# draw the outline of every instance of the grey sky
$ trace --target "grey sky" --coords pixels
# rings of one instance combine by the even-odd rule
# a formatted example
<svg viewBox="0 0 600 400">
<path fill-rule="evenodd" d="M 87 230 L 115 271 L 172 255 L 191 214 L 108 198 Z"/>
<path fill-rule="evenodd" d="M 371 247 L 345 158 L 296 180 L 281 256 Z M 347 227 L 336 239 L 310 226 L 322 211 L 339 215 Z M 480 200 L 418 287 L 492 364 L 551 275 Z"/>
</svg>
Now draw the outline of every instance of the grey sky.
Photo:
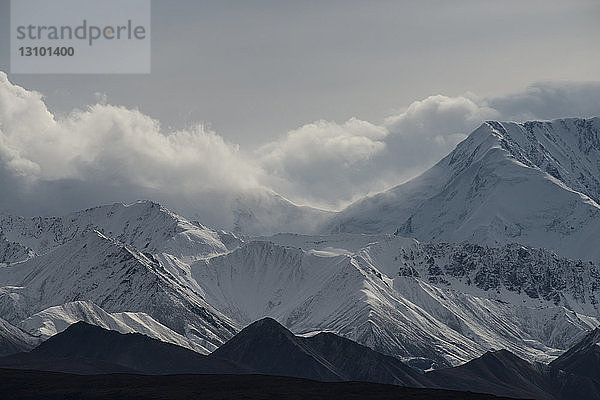
<svg viewBox="0 0 600 400">
<path fill-rule="evenodd" d="M 469 90 L 483 96 L 512 92 L 538 81 L 574 80 L 579 81 L 600 80 L 600 53 L 597 48 L 600 35 L 600 1 L 469 1 L 214 1 L 154 0 L 152 33 L 153 55 L 152 74 L 147 76 L 107 75 L 8 75 L 12 82 L 43 93 L 50 108 L 61 113 L 96 102 L 95 93 L 106 93 L 109 103 L 138 108 L 168 126 L 182 127 L 190 123 L 207 122 L 221 135 L 242 145 L 252 145 L 319 119 L 342 122 L 351 117 L 377 122 L 414 101 L 434 94 L 459 95 Z M 6 26 L 8 0 L 1 0 L 2 26 Z M 8 72 L 8 60 L 2 55 L 0 69 Z M 4 35 L 0 54 L 5 54 L 8 35 Z"/>
</svg>

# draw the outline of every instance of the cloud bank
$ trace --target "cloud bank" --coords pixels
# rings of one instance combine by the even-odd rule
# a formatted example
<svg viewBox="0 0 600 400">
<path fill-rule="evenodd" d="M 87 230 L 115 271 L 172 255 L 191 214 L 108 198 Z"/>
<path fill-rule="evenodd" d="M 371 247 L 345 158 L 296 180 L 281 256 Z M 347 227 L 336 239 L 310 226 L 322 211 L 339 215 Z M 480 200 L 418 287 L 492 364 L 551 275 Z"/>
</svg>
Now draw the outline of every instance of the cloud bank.
<svg viewBox="0 0 600 400">
<path fill-rule="evenodd" d="M 21 214 L 57 214 L 102 203 L 150 198 L 156 199 L 179 211 L 227 228 L 231 222 L 230 211 L 223 199 L 262 189 L 275 191 L 298 203 L 336 209 L 361 196 L 385 189 L 413 177 L 438 161 L 482 122 L 489 119 L 518 120 L 600 115 L 600 83 L 538 83 L 522 91 L 499 97 L 483 98 L 471 93 L 453 97 L 436 95 L 414 102 L 378 123 L 353 118 L 345 122 L 317 121 L 297 128 L 268 143 L 257 144 L 256 150 L 244 150 L 200 124 L 185 130 L 164 131 L 156 120 L 135 110 L 100 103 L 59 118 L 50 113 L 41 94 L 14 85 L 0 71 L 0 210 Z"/>
</svg>

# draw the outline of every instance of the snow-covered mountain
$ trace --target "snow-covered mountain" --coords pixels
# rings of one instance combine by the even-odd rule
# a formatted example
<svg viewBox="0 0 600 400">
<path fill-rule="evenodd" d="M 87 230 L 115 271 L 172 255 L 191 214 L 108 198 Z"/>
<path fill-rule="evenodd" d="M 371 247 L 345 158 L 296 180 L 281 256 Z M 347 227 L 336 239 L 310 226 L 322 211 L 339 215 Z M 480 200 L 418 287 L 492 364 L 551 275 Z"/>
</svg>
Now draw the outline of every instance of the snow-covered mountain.
<svg viewBox="0 0 600 400">
<path fill-rule="evenodd" d="M 216 226 L 241 236 L 271 235 L 281 232 L 291 232 L 309 234 L 315 233 L 336 213 L 308 206 L 299 205 L 271 190 L 263 188 L 256 188 L 228 193 L 220 193 L 207 195 L 200 198 L 180 199 L 174 205 L 181 213 L 211 226 Z"/>
<path fill-rule="evenodd" d="M 72 239 L 79 234 L 94 229 L 106 236 L 113 238 L 142 252 L 156 253 L 165 252 L 180 258 L 193 257 L 198 258 L 221 253 L 240 244 L 240 240 L 230 233 L 209 229 L 198 223 L 193 223 L 173 213 L 159 204 L 151 201 L 139 201 L 131 204 L 115 204 L 96 207 L 58 217 L 37 217 L 29 218 L 0 215 L 0 237 L 10 244 L 23 246 L 38 254 L 42 254 Z M 0 238 L 0 250 L 8 244 L 3 245 Z M 19 250 L 12 250 L 18 254 L 12 258 L 18 258 Z M 26 250 L 20 249 L 21 254 Z"/>
<path fill-rule="evenodd" d="M 600 120 L 596 118 L 520 124 L 491 122 L 482 125 L 445 158 L 420 177 L 384 193 L 361 200 L 332 218 L 330 213 L 300 208 L 283 198 L 262 191 L 240 198 L 232 224 L 239 233 L 267 233 L 283 229 L 310 232 L 328 220 L 327 231 L 344 232 L 324 235 L 283 234 L 243 239 L 236 234 L 210 229 L 148 201 L 96 207 L 59 217 L 29 218 L 0 215 L 0 317 L 44 339 L 79 320 L 124 332 L 134 331 L 205 353 L 214 350 L 246 325 L 265 317 L 272 317 L 296 334 L 309 335 L 329 330 L 389 355 L 397 356 L 422 369 L 461 364 L 492 350 L 506 349 L 530 361 L 550 361 L 600 324 L 599 246 L 595 246 L 600 229 L 600 184 Z"/>
<path fill-rule="evenodd" d="M 35 254 L 31 249 L 18 243 L 7 240 L 4 236 L 0 235 L 0 266 L 10 264 L 16 262 L 23 261 L 31 257 Z"/>
<path fill-rule="evenodd" d="M 19 328 L 43 340 L 63 331 L 73 324 L 81 321 L 101 327 L 105 329 L 113 330 L 123 333 L 140 333 L 156 339 L 200 352 L 207 351 L 185 337 L 158 322 L 145 313 L 122 312 L 118 313 L 108 313 L 90 301 L 77 301 L 45 309 L 27 318 L 19 323 Z"/>
<path fill-rule="evenodd" d="M 323 223 L 333 216 L 333 212 L 322 210 L 307 206 L 301 206 L 294 203 L 275 192 L 263 190 L 255 190 L 246 192 L 235 197 L 232 206 L 232 210 L 234 218 L 232 230 L 237 233 L 253 235 L 260 235 L 273 234 L 281 232 L 310 233 L 315 233 Z"/>
<path fill-rule="evenodd" d="M 442 365 L 448 365 L 443 355 L 434 349 L 432 343 L 444 343 L 453 357 L 463 354 L 478 355 L 476 344 L 469 341 L 454 345 L 462 340 L 454 331 L 448 330 L 437 321 L 424 315 L 417 307 L 400 296 L 396 296 L 391 286 L 387 284 L 368 266 L 362 265 L 358 259 L 335 251 L 322 253 L 284 246 L 270 242 L 257 241 L 248 244 L 230 254 L 192 264 L 193 275 L 202 287 L 208 301 L 243 325 L 266 316 L 271 316 L 296 333 L 306 333 L 322 331 L 332 331 L 383 352 L 408 358 L 412 356 L 423 357 Z M 436 332 L 436 337 L 428 332 Z"/>
<path fill-rule="evenodd" d="M 57 218 L 19 218 L 4 216 L 3 237 L 17 251 L 5 252 L 14 258 L 0 267 L 0 317 L 43 339 L 80 320 L 124 332 L 137 332 L 206 353 L 218 347 L 246 325 L 265 316 L 273 317 L 295 333 L 308 335 L 322 331 L 332 331 L 387 354 L 398 356 L 421 368 L 458 364 L 483 354 L 487 350 L 505 348 L 526 359 L 549 361 L 599 323 L 597 279 L 600 273 L 596 264 L 562 258 L 549 251 L 511 245 L 494 248 L 469 244 L 429 244 L 393 235 L 340 234 L 317 236 L 284 233 L 243 242 L 232 234 L 214 231 L 176 215 L 151 201 L 131 204 L 98 207 Z"/>
<path fill-rule="evenodd" d="M 470 242 L 491 245 L 518 243 L 536 247 L 550 248 L 565 256 L 576 259 L 600 260 L 600 248 L 597 244 L 600 234 L 600 117 L 588 119 L 564 119 L 545 122 L 486 122 L 471 134 L 452 152 L 424 174 L 406 183 L 379 194 L 358 201 L 334 217 L 324 229 L 331 232 L 396 233 L 425 241 Z"/>
<path fill-rule="evenodd" d="M 30 350 L 37 346 L 41 341 L 38 337 L 31 335 L 19 328 L 11 324 L 7 321 L 1 318 L 0 319 L 0 357 L 12 354 Z"/>
<path fill-rule="evenodd" d="M 600 294 L 597 282 L 599 270 L 596 264 L 571 261 L 549 251 L 512 245 L 495 248 L 472 245 L 426 244 L 392 235 L 359 235 L 347 234 L 320 236 L 282 234 L 248 243 L 232 252 L 191 264 L 192 275 L 201 287 L 207 301 L 242 325 L 266 316 L 273 317 L 298 335 L 318 331 L 332 331 L 382 352 L 410 360 L 413 365 L 427 365 L 427 359 L 439 365 L 453 365 L 472 359 L 491 349 L 508 349 L 530 360 L 548 361 L 562 352 L 588 331 L 599 324 L 600 311 L 596 300 Z"/>
<path fill-rule="evenodd" d="M 138 202 L 130 205 L 118 204 L 93 208 L 62 217 L 50 218 L 27 218 L 4 216 L 2 220 L 2 231 L 5 238 L 28 249 L 35 254 L 27 260 L 0 268 L 0 316 L 15 324 L 50 307 L 81 300 L 93 302 L 109 313 L 146 313 L 159 323 L 184 336 L 200 351 L 209 352 L 229 338 L 239 329 L 230 319 L 205 302 L 187 268 L 187 262 L 229 251 L 227 247 L 234 248 L 242 242 L 232 234 L 214 231 L 190 222 L 151 202 Z M 167 341 L 177 341 L 181 338 L 174 337 Z"/>
</svg>

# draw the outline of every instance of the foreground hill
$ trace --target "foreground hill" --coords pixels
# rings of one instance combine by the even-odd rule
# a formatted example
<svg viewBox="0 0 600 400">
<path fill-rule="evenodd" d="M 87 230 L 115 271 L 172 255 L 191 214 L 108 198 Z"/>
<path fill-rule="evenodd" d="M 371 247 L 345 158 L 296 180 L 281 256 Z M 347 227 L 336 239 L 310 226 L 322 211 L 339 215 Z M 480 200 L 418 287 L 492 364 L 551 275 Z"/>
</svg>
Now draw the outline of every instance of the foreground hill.
<svg viewBox="0 0 600 400">
<path fill-rule="evenodd" d="M 0 358 L 0 368 L 41 371 L 68 372 L 83 375 L 136 373 L 158 375 L 178 373 L 227 374 L 232 383 L 251 382 L 255 373 L 273 376 L 313 379 L 322 382 L 357 382 L 388 383 L 405 387 L 430 388 L 480 393 L 526 399 L 555 400 L 600 400 L 599 360 L 597 348 L 598 330 L 594 331 L 549 365 L 528 362 L 505 350 L 490 352 L 459 366 L 422 373 L 395 358 L 378 353 L 366 347 L 331 333 L 321 333 L 311 336 L 295 336 L 272 318 L 265 318 L 250 325 L 210 355 L 204 356 L 190 350 L 137 334 L 122 334 L 79 322 L 51 338 L 30 352 L 20 353 Z M 255 389 L 247 389 L 246 395 L 255 394 Z M 396 391 L 389 389 L 388 394 L 396 396 Z M 415 399 L 424 393 L 414 392 Z M 452 399 L 455 393 L 444 393 Z M 256 391 L 262 396 L 269 392 Z M 91 388 L 86 394 L 95 394 Z M 431 392 L 435 396 L 443 392 Z"/>
<path fill-rule="evenodd" d="M 72 325 L 63 332 L 52 337 L 31 351 L 0 358 L 0 366 L 24 369 L 45 369 L 51 371 L 94 374 L 101 372 L 134 372 L 148 374 L 202 373 L 246 373 L 251 371 L 232 362 L 215 357 L 209 357 L 182 347 L 160 341 L 141 334 L 125 334 L 91 325 L 84 322 L 79 322 Z M 82 364 L 87 365 L 84 370 L 79 370 Z M 97 363 L 98 369 L 93 368 Z"/>
<path fill-rule="evenodd" d="M 6 400 L 38 400 L 41 392 L 47 400 L 61 400 L 69 398 L 84 400 L 124 400 L 157 399 L 186 400 L 192 398 L 200 398 L 206 400 L 239 399 L 247 398 L 258 399 L 320 400 L 399 399 L 424 400 L 499 400 L 508 398 L 490 395 L 434 389 L 407 388 L 389 385 L 355 382 L 321 382 L 297 378 L 256 375 L 173 375 L 169 376 L 113 375 L 82 376 L 57 373 L 0 369 L 0 395 Z"/>
<path fill-rule="evenodd" d="M 210 355 L 230 360 L 251 367 L 254 371 L 266 374 L 290 376 L 328 381 L 363 381 L 395 384 L 404 386 L 419 387 L 432 386 L 426 380 L 424 376 L 395 358 L 378 353 L 364 346 L 330 333 L 322 333 L 309 337 L 298 337 L 271 318 L 265 318 L 246 327 L 237 335 Z"/>
<path fill-rule="evenodd" d="M 505 350 L 489 352 L 478 358 L 457 367 L 429 372 L 425 376 L 438 387 L 456 390 L 464 390 L 508 396 L 518 398 L 533 398 L 543 400 L 576 400 L 580 399 L 593 400 L 600 399 L 600 360 L 597 342 L 600 336 L 599 330 L 597 329 L 590 333 L 561 356 L 547 365 L 528 362 Z"/>
<path fill-rule="evenodd" d="M 600 328 L 597 328 L 586 336 L 578 343 L 552 362 L 550 366 L 555 369 L 568 373 L 591 378 L 600 381 Z"/>
</svg>

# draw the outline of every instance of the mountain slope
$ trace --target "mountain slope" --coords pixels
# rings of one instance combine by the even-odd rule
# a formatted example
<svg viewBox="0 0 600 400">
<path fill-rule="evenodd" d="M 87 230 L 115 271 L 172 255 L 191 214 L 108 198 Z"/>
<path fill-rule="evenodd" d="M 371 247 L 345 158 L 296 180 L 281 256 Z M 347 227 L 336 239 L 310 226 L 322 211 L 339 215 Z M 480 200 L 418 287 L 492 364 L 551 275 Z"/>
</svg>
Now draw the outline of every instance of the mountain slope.
<svg viewBox="0 0 600 400">
<path fill-rule="evenodd" d="M 79 300 L 89 300 L 108 312 L 140 312 L 148 314 L 158 322 L 187 337 L 208 352 L 233 335 L 237 328 L 230 320 L 204 301 L 202 294 L 186 283 L 184 273 L 171 272 L 151 254 L 143 254 L 96 231 L 86 231 L 48 252 L 25 262 L 0 269 L 0 309 L 4 317 L 11 322 L 15 323 L 47 308 Z"/>
<path fill-rule="evenodd" d="M 272 319 L 266 318 L 252 324 L 244 329 L 234 337 L 212 353 L 211 357 L 217 357 L 230 360 L 240 364 L 245 365 L 258 372 L 269 375 L 289 376 L 327 381 L 340 381 L 344 378 L 337 374 L 326 360 L 322 359 L 314 350 L 299 340 L 289 331 Z"/>
<path fill-rule="evenodd" d="M 562 357 L 560 362 L 553 362 L 548 365 L 534 364 L 525 361 L 505 350 L 487 353 L 482 356 L 467 363 L 456 367 L 429 372 L 425 376 L 435 385 L 442 388 L 456 390 L 474 391 L 518 398 L 529 398 L 553 400 L 571 400 L 580 399 L 595 400 L 600 399 L 600 381 L 597 374 L 597 360 L 591 360 L 588 356 L 592 354 L 587 351 L 581 351 L 585 348 L 590 349 L 589 345 L 591 341 L 597 339 L 598 333 L 594 332 L 581 342 L 565 353 L 569 357 Z"/>
<path fill-rule="evenodd" d="M 323 332 L 313 336 L 301 339 L 332 365 L 339 374 L 348 380 L 398 384 L 403 386 L 416 387 L 427 387 L 431 385 L 425 377 L 414 369 L 395 358 L 378 353 L 365 346 L 331 333 Z"/>
<path fill-rule="evenodd" d="M 250 242 L 230 253 L 191 264 L 192 275 L 202 288 L 206 300 L 241 325 L 270 315 L 296 334 L 324 331 L 333 332 L 384 353 L 405 359 L 409 364 L 423 369 L 460 364 L 494 349 L 507 349 L 528 360 L 548 362 L 567 349 L 600 323 L 598 265 L 568 260 L 546 250 L 514 245 L 493 248 L 468 244 L 422 244 L 414 240 L 391 235 L 360 235 L 346 234 L 322 236 L 282 234 Z"/>
<path fill-rule="evenodd" d="M 147 374 L 200 373 L 243 373 L 249 371 L 231 362 L 214 357 L 208 357 L 178 346 L 162 342 L 140 334 L 122 334 L 118 332 L 104 329 L 84 322 L 77 322 L 62 332 L 48 339 L 29 353 L 22 353 L 0 360 L 0 364 L 6 367 L 12 363 L 36 369 L 35 365 L 44 359 L 56 359 L 97 361 L 102 365 L 116 365 Z"/>
<path fill-rule="evenodd" d="M 0 232 L 7 241 L 19 244 L 39 254 L 43 254 L 87 231 L 95 230 L 122 243 L 135 248 L 140 252 L 159 253 L 166 252 L 179 258 L 198 258 L 226 252 L 229 247 L 234 248 L 241 242 L 233 235 L 225 232 L 211 230 L 197 223 L 193 223 L 175 214 L 158 204 L 150 201 L 140 201 L 129 204 L 120 203 L 95 207 L 58 217 L 33 217 L 29 218 L 6 215 L 0 215 Z"/>
<path fill-rule="evenodd" d="M 0 357 L 25 351 L 29 351 L 39 344 L 40 339 L 31 335 L 6 321 L 0 317 Z"/>
<path fill-rule="evenodd" d="M 307 234 L 316 232 L 323 223 L 335 214 L 331 212 L 307 206 L 297 205 L 277 193 L 266 190 L 255 190 L 245 192 L 235 197 L 232 202 L 233 224 L 231 228 L 233 232 L 248 235 L 268 235 L 280 232 L 294 232 Z"/>
<path fill-rule="evenodd" d="M 317 236 L 283 234 L 242 242 L 233 235 L 204 229 L 198 223 L 192 223 L 149 201 L 130 204 L 99 207 L 72 214 L 73 222 L 58 218 L 64 225 L 30 219 L 16 219 L 9 225 L 10 241 L 34 252 L 27 260 L 0 267 L 0 316 L 16 325 L 40 312 L 24 326 L 36 333 L 46 329 L 48 335 L 79 319 L 127 332 L 130 328 L 149 335 L 208 353 L 232 337 L 241 327 L 266 316 L 273 317 L 298 335 L 330 331 L 391 356 L 395 356 L 423 370 L 461 364 L 494 349 L 506 349 L 530 361 L 550 361 L 599 324 L 599 269 L 595 263 L 572 261 L 545 250 L 516 245 L 492 247 L 468 244 L 423 243 L 393 235 L 338 234 Z M 91 227 L 101 227 L 105 233 Z"/>
<path fill-rule="evenodd" d="M 600 233 L 599 179 L 600 175 L 600 118 L 555 120 L 550 122 L 504 123 L 491 121 L 484 124 L 472 133 L 451 153 L 419 177 L 388 191 L 356 202 L 334 217 L 324 230 L 336 232 L 391 233 L 414 237 L 422 241 L 470 242 L 493 245 L 517 242 L 530 246 L 550 248 L 565 256 L 578 259 L 600 260 L 600 249 L 593 244 Z"/>
<path fill-rule="evenodd" d="M 584 337 L 581 341 L 550 363 L 550 367 L 571 374 L 588 377 L 600 381 L 600 329 L 598 328 Z"/>
<path fill-rule="evenodd" d="M 296 337 L 288 330 L 271 318 L 265 318 L 246 327 L 237 335 L 210 355 L 232 360 L 248 366 L 260 373 L 298 377 L 329 381 L 338 381 L 342 380 L 400 384 L 404 386 L 421 387 L 426 386 L 426 379 L 415 370 L 405 365 L 397 359 L 377 353 L 368 348 L 330 333 L 321 333 L 312 337 Z"/>
<path fill-rule="evenodd" d="M 551 400 L 555 398 L 549 389 L 550 383 L 545 376 L 542 366 L 529 363 L 504 350 L 490 352 L 461 366 L 429 372 L 425 375 L 441 388 L 457 390 L 464 390 L 508 396 L 518 398 L 533 398 L 541 400 Z"/>
<path fill-rule="evenodd" d="M 454 362 L 483 351 L 477 344 L 446 327 L 395 292 L 390 284 L 369 263 L 362 263 L 351 255 L 332 252 L 322 253 L 280 245 L 264 241 L 251 242 L 229 254 L 191 264 L 193 276 L 202 288 L 206 300 L 241 325 L 270 315 L 297 334 L 315 331 L 332 331 L 384 353 L 402 357 L 423 357 L 441 365 L 450 365 L 448 359 Z M 436 346 L 446 349 L 451 355 L 442 354 Z"/>
<path fill-rule="evenodd" d="M 566 399 L 577 398 L 596 399 L 600 399 L 600 353 L 599 349 L 600 335 L 600 329 L 597 328 L 584 337 L 582 340 L 549 364 L 549 370 L 548 374 L 553 384 L 552 387 L 558 397 Z"/>
<path fill-rule="evenodd" d="M 126 312 L 110 314 L 90 301 L 77 301 L 57 306 L 51 307 L 35 314 L 20 322 L 19 327 L 25 331 L 42 338 L 43 340 L 63 331 L 76 322 L 82 321 L 106 329 L 113 330 L 123 333 L 140 333 L 162 341 L 202 352 L 204 350 L 182 335 L 159 323 L 147 314 Z"/>
<path fill-rule="evenodd" d="M 0 231 L 0 266 L 22 261 L 23 261 L 33 256 L 34 254 L 32 250 L 18 243 L 7 240 L 1 233 L 1 228 Z"/>
</svg>

